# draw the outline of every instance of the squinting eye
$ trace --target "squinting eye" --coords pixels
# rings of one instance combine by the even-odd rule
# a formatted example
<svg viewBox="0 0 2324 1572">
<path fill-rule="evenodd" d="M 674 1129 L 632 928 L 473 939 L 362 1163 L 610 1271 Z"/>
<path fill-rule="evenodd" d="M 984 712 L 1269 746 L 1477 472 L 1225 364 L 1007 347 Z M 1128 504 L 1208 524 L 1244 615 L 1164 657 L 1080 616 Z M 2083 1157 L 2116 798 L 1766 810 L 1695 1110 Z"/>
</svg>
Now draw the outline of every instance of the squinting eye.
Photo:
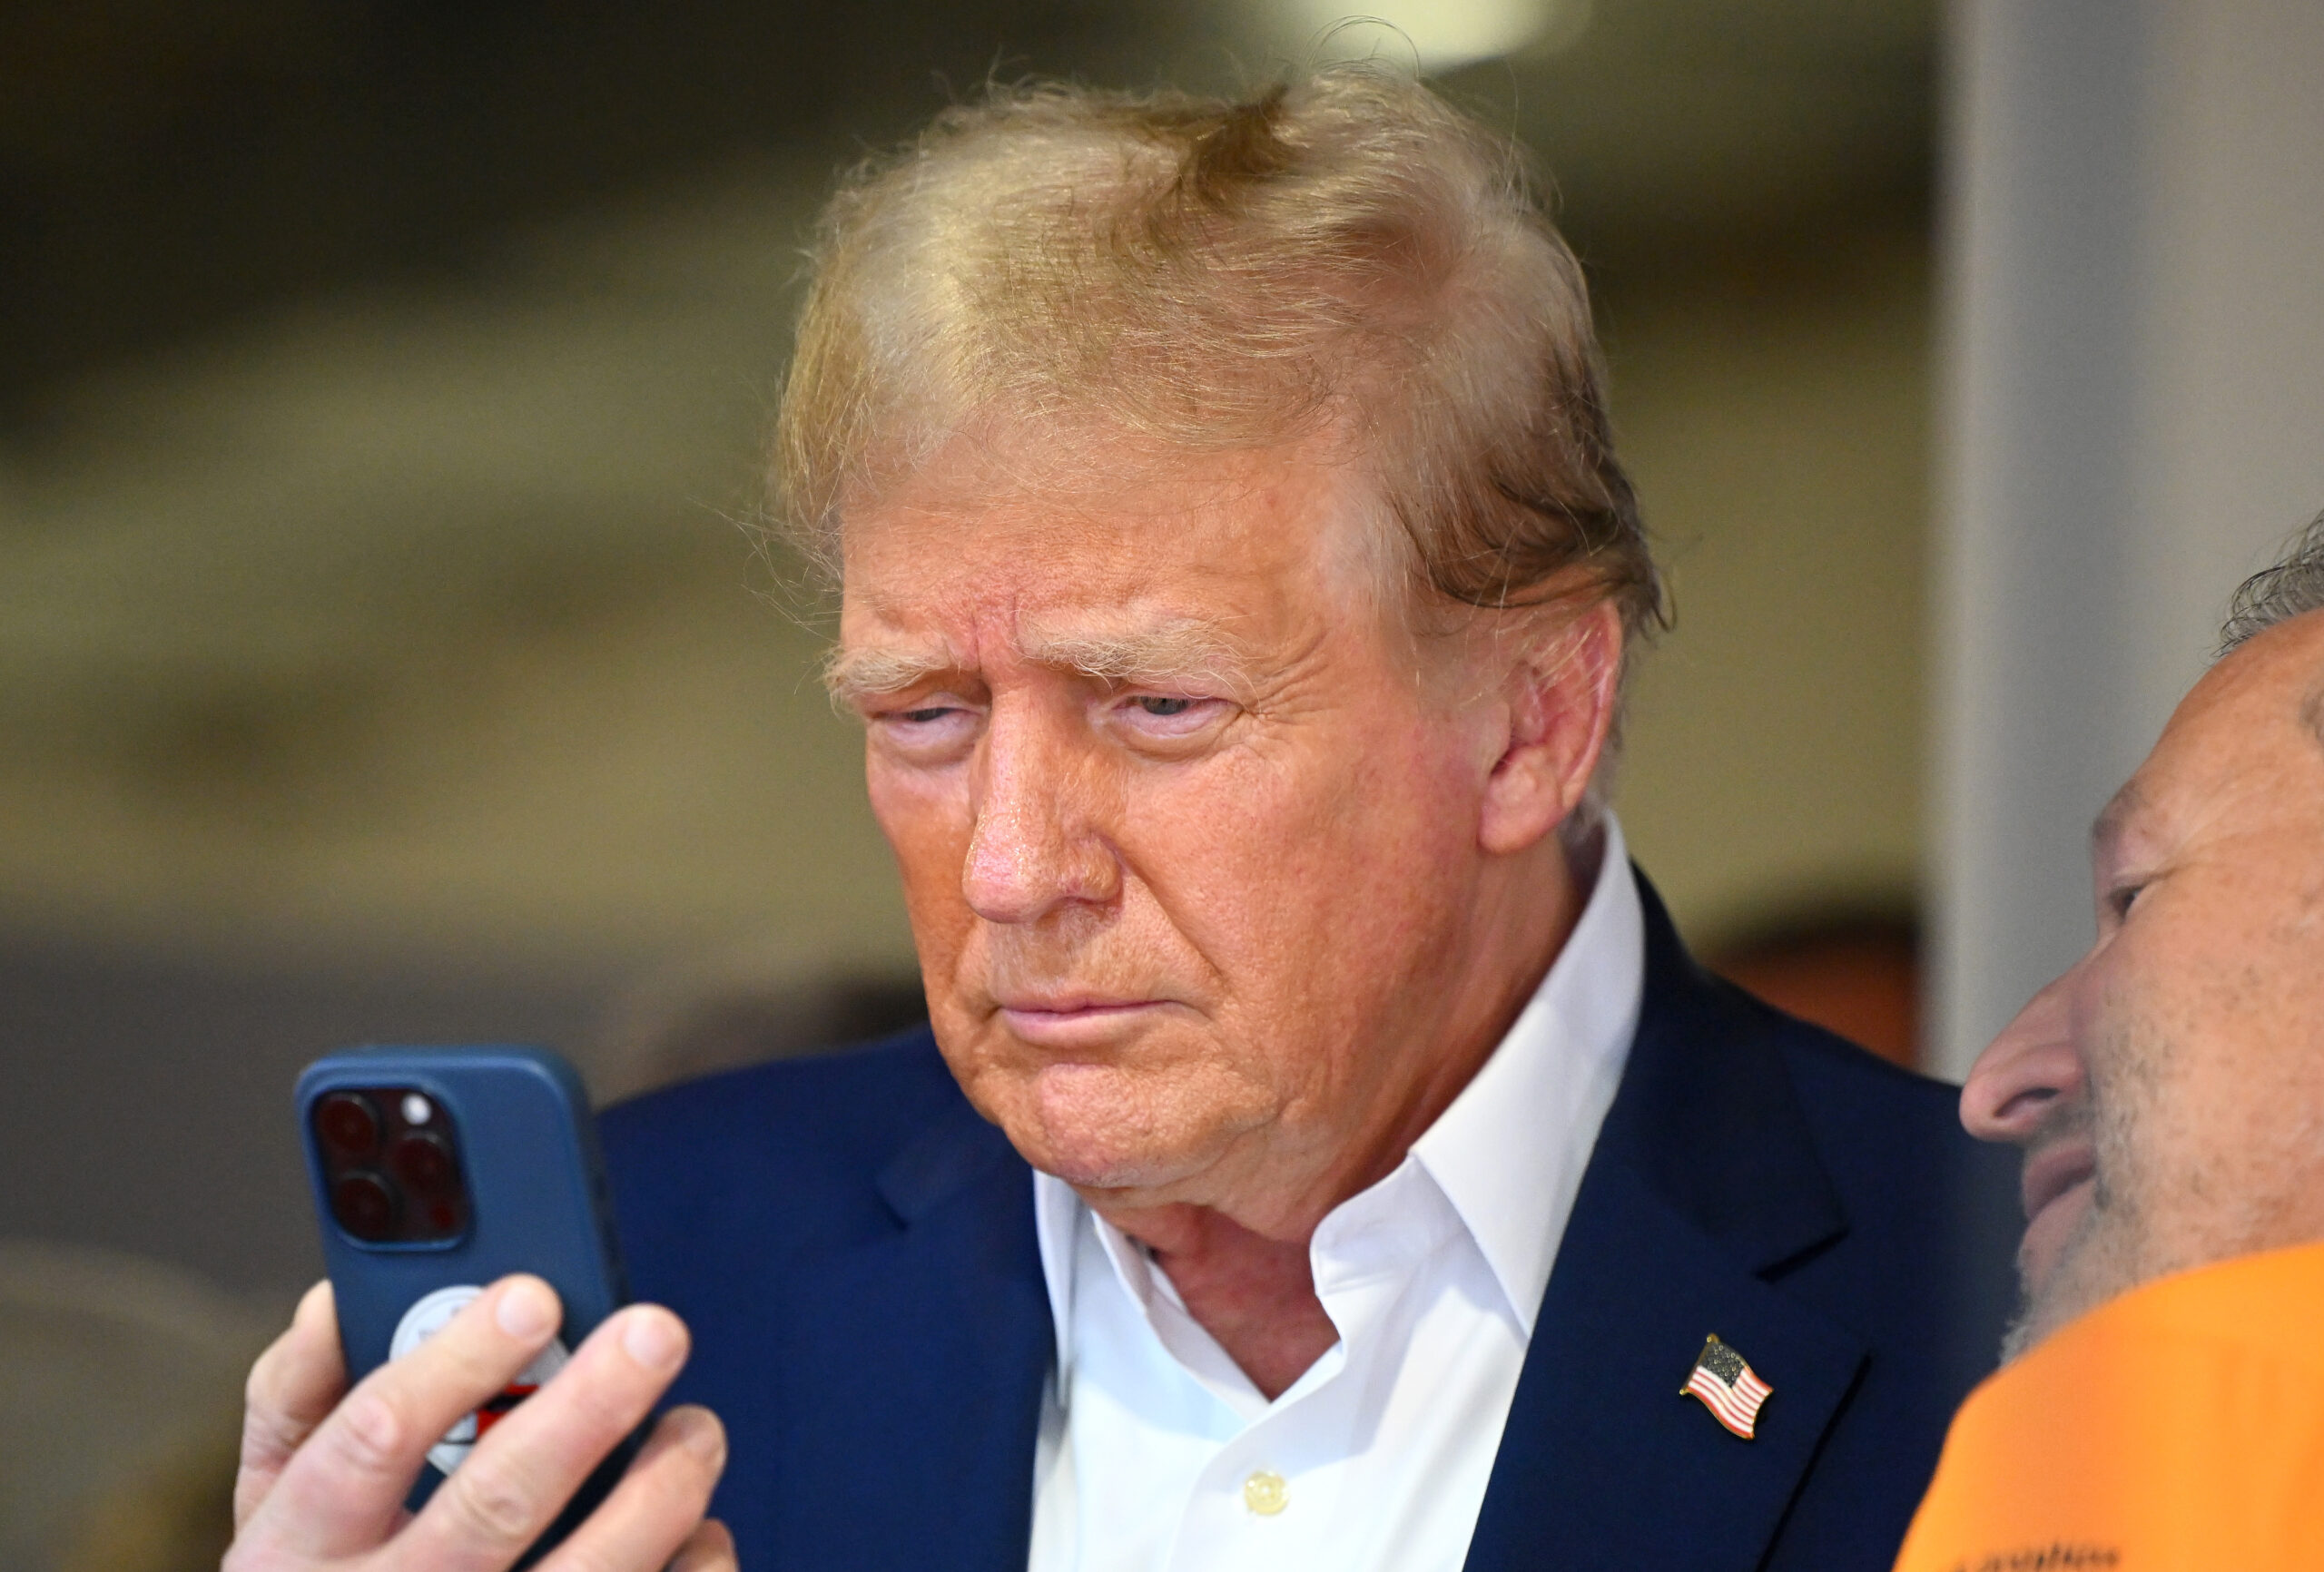
<svg viewBox="0 0 2324 1572">
<path fill-rule="evenodd" d="M 1183 697 L 1151 695 L 1140 695 L 1134 701 L 1147 714 L 1165 718 L 1179 715 L 1192 708 L 1194 700 Z"/>
<path fill-rule="evenodd" d="M 2110 893 L 2109 902 L 2118 921 L 2126 917 L 2143 889 L 2144 885 L 2133 885 L 2119 888 Z"/>
<path fill-rule="evenodd" d="M 899 718 L 915 723 L 929 723 L 941 719 L 953 712 L 950 707 L 931 707 L 898 712 Z"/>
</svg>

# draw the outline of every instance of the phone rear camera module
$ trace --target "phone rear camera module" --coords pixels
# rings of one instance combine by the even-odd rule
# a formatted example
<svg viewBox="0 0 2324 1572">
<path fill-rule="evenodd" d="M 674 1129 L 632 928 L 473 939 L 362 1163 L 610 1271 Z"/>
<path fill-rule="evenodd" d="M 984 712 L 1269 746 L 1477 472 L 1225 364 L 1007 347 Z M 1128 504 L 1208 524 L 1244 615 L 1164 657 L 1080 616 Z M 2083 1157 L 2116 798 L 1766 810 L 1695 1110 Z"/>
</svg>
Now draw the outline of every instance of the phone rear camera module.
<svg viewBox="0 0 2324 1572">
<path fill-rule="evenodd" d="M 382 1133 L 382 1122 L 369 1099 L 356 1092 L 339 1092 L 323 1098 L 317 1106 L 313 1123 L 325 1149 L 334 1157 L 360 1161 L 377 1152 Z"/>
<path fill-rule="evenodd" d="M 454 1246 L 470 1233 L 471 1205 L 452 1108 L 433 1094 L 408 1084 L 334 1087 L 317 1099 L 310 1117 L 312 1145 L 330 1212 L 346 1236 L 364 1245 L 389 1248 Z"/>
<path fill-rule="evenodd" d="M 438 1135 L 420 1131 L 406 1131 L 389 1145 L 387 1161 L 389 1171 L 409 1188 L 417 1193 L 433 1195 L 451 1187 L 457 1174 L 449 1148 Z"/>
<path fill-rule="evenodd" d="M 331 1187 L 331 1203 L 334 1218 L 355 1238 L 370 1243 L 382 1243 L 396 1237 L 401 1209 L 399 1197 L 388 1182 L 377 1174 L 356 1169 L 340 1176 Z"/>
</svg>

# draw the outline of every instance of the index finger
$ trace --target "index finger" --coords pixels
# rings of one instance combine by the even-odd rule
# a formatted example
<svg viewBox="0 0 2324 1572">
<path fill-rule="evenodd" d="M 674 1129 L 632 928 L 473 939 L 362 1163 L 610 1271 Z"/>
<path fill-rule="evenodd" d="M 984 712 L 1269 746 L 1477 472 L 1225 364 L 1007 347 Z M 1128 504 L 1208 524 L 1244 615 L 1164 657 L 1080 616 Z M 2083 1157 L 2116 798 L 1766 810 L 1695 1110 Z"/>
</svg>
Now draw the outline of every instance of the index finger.
<svg viewBox="0 0 2324 1572">
<path fill-rule="evenodd" d="M 296 1449 L 326 1418 L 345 1390 L 346 1374 L 339 1341 L 331 1284 L 325 1279 L 301 1296 L 290 1326 L 255 1361 L 246 1385 L 244 1425 L 234 1499 L 234 1524 L 238 1533 L 271 1488 Z"/>
</svg>

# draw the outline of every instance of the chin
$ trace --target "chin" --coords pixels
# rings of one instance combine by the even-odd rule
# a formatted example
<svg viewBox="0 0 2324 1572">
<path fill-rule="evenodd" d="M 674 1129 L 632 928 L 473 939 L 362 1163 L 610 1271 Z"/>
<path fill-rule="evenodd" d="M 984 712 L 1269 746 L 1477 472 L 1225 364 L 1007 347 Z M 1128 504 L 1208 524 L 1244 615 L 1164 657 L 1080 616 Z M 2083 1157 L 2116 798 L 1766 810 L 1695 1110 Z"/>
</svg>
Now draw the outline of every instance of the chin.
<svg viewBox="0 0 2324 1572">
<path fill-rule="evenodd" d="M 2004 1341 L 2004 1361 L 2014 1361 L 2069 1323 L 2139 1284 L 2148 1274 L 2141 1271 L 2142 1243 L 2133 1218 L 2121 1208 L 2102 1207 L 2085 1194 L 2078 1204 L 2063 1197 L 2034 1221 L 2019 1256 L 2025 1302 Z"/>
<path fill-rule="evenodd" d="M 1212 1166 L 1240 1126 L 1256 1121 L 1226 1115 L 1217 1098 L 1202 1096 L 1201 1076 L 1068 1062 L 1044 1066 L 1029 1074 L 1002 1072 L 981 1088 L 994 1095 L 973 1097 L 987 1116 L 999 1124 L 1028 1162 L 1080 1189 L 1157 1190 L 1178 1184 Z"/>
</svg>

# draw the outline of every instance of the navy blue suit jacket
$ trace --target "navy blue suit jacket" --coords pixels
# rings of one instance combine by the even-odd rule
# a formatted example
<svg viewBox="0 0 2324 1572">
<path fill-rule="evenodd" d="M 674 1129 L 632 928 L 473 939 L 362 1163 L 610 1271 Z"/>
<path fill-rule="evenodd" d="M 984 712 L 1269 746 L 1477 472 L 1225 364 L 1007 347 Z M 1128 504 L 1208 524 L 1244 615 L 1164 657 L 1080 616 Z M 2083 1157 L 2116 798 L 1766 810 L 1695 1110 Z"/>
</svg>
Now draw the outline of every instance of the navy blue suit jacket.
<svg viewBox="0 0 2324 1572">
<path fill-rule="evenodd" d="M 1963 1135 L 1951 1093 L 1766 1007 L 1695 968 L 1649 889 L 1646 978 L 1640 1031 L 1558 1253 L 1471 1547 L 1469 1568 L 1887 1569 L 1960 1399 L 1991 1364 L 2011 1294 L 2007 1260 L 2015 1225 L 2014 1160 Z M 750 1068 L 659 1092 L 609 1112 L 602 1127 L 634 1292 L 677 1310 L 693 1328 L 695 1351 L 673 1396 L 713 1406 L 729 1427 L 731 1459 L 713 1509 L 734 1528 L 747 1568 L 1021 1572 L 1028 1562 L 1035 1431 L 1055 1340 L 1035 1235 L 1029 1167 L 960 1095 L 925 1028 L 851 1054 Z M 1738 1348 L 1772 1388 L 1752 1441 L 1732 1436 L 1679 1389 L 1712 1332 Z"/>
</svg>

